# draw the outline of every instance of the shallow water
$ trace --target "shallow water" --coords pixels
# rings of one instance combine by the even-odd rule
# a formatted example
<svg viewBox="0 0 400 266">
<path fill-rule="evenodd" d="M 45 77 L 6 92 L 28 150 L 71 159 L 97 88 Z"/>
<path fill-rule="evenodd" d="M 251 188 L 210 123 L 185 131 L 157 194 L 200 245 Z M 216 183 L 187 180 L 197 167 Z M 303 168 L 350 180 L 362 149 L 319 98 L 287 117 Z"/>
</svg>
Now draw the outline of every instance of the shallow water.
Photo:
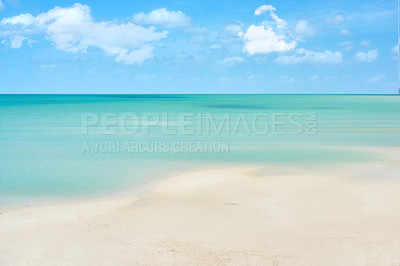
<svg viewBox="0 0 400 266">
<path fill-rule="evenodd" d="M 391 159 L 374 153 L 364 151 L 362 147 L 400 147 L 400 97 L 392 95 L 184 95 L 0 95 L 0 205 L 25 203 L 45 199 L 63 199 L 110 194 L 152 178 L 172 169 L 196 167 L 211 164 L 227 163 L 286 164 L 308 165 L 341 163 L 364 162 Z"/>
</svg>

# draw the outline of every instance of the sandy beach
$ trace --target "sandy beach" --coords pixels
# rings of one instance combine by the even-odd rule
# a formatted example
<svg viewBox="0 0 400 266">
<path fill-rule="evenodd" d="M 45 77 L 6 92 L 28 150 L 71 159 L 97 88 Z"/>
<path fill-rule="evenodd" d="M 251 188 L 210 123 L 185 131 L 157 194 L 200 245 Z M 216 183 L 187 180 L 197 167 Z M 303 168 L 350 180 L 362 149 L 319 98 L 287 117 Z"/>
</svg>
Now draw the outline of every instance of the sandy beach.
<svg viewBox="0 0 400 266">
<path fill-rule="evenodd" d="M 254 1 L 231 0 L 211 1 L 56 1 L 0 0 L 0 266 L 237 266 L 400 266 L 400 0 Z"/>
<path fill-rule="evenodd" d="M 322 174 L 318 171 L 256 167 L 228 168 L 190 172 L 164 180 L 143 196 L 108 200 L 66 204 L 3 211 L 0 216 L 0 265 L 7 265 L 315 265 L 400 265 L 400 184 L 396 175 L 400 167 L 396 165 L 369 164 L 368 169 L 360 164 L 359 171 L 364 177 L 346 175 L 347 168 Z M 385 171 L 385 178 L 379 178 L 376 174 Z"/>
</svg>

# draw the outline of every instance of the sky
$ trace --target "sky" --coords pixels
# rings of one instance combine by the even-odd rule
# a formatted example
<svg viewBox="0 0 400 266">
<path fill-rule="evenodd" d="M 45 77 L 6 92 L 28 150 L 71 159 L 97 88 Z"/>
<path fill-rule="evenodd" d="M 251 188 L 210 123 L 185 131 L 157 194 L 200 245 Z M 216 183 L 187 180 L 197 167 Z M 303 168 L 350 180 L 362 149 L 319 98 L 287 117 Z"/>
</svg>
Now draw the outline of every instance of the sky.
<svg viewBox="0 0 400 266">
<path fill-rule="evenodd" d="M 180 0 L 164 1 L 159 0 L 139 1 L 118 0 L 110 1 L 89 0 L 85 1 L 15 0 L 0 0 L 0 93 L 133 93 L 312 93 L 333 94 L 338 93 L 377 94 L 398 93 L 398 3 L 394 0 L 361 1 L 357 0 L 262 1 L 252 0 L 184 1 Z"/>
</svg>

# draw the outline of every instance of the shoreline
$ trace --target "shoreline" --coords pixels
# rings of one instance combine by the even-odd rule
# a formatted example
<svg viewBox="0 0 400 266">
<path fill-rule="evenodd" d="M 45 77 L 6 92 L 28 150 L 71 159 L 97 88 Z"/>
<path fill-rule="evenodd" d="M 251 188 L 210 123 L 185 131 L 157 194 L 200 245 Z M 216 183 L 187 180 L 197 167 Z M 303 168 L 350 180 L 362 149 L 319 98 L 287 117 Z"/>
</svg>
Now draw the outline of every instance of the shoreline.
<svg viewBox="0 0 400 266">
<path fill-rule="evenodd" d="M 230 163 L 221 163 L 216 165 L 212 165 L 202 162 L 196 167 L 191 166 L 178 170 L 176 169 L 153 176 L 149 178 L 144 178 L 136 183 L 123 189 L 120 189 L 100 196 L 100 192 L 95 195 L 64 198 L 48 198 L 36 199 L 35 197 L 33 203 L 21 203 L 0 205 L 0 213 L 3 213 L 13 211 L 22 211 L 28 208 L 33 209 L 47 207 L 52 207 L 67 205 L 72 205 L 84 203 L 107 202 L 107 201 L 122 200 L 133 197 L 140 198 L 149 193 L 160 183 L 176 176 L 192 172 L 198 172 L 208 170 L 212 170 L 224 168 L 235 167 Z M 251 167 L 255 164 L 242 163 L 241 167 Z M 32 199 L 27 197 L 28 201 Z"/>
<path fill-rule="evenodd" d="M 336 146 L 329 144 L 330 145 L 320 146 L 327 149 L 355 151 L 361 154 L 374 154 L 374 157 L 369 160 L 364 161 L 346 162 L 317 162 L 319 163 L 290 162 L 286 163 L 282 162 L 274 162 L 266 165 L 258 162 L 253 163 L 247 162 L 237 164 L 233 162 L 223 162 L 213 163 L 205 161 L 198 161 L 188 166 L 184 165 L 179 165 L 179 169 L 170 169 L 167 171 L 161 171 L 157 174 L 153 174 L 136 182 L 122 189 L 117 189 L 111 192 L 106 192 L 104 196 L 103 192 L 94 193 L 89 195 L 81 195 L 74 197 L 59 197 L 37 198 L 28 196 L 23 198 L 28 202 L 14 203 L 6 203 L 3 205 L 0 204 L 0 213 L 8 211 L 18 210 L 22 210 L 26 208 L 33 208 L 60 205 L 71 204 L 85 202 L 92 202 L 121 199 L 129 197 L 133 195 L 140 197 L 148 193 L 161 182 L 174 177 L 185 173 L 224 168 L 230 168 L 238 166 L 243 167 L 269 167 L 287 169 L 296 169 L 296 171 L 303 171 L 306 167 L 311 167 L 314 173 L 319 168 L 325 169 L 326 167 L 334 169 L 336 166 L 345 167 L 356 165 L 358 167 L 368 166 L 378 164 L 393 164 L 400 160 L 400 147 L 372 146 L 360 146 L 356 145 L 350 146 L 344 145 Z M 304 143 L 305 147 L 308 144 Z"/>
<path fill-rule="evenodd" d="M 208 170 L 192 171 L 161 179 L 147 193 L 116 199 L 106 199 L 53 205 L 6 211 L 0 215 L 0 261 L 7 265 L 27 264 L 32 265 L 53 265 L 61 260 L 68 264 L 88 264 L 107 265 L 111 262 L 124 265 L 133 263 L 150 265 L 166 263 L 180 265 L 250 264 L 277 265 L 361 265 L 369 263 L 373 265 L 398 265 L 400 261 L 400 240 L 396 238 L 400 231 L 398 224 L 400 217 L 400 198 L 398 194 L 400 183 L 398 178 L 376 178 L 374 170 L 387 177 L 396 175 L 383 164 L 375 164 L 364 170 L 365 165 L 326 173 L 304 169 L 271 167 L 266 166 L 230 167 Z M 371 170 L 374 178 L 358 178 Z M 325 262 L 328 255 L 332 260 Z M 352 172 L 344 176 L 351 168 Z"/>
</svg>

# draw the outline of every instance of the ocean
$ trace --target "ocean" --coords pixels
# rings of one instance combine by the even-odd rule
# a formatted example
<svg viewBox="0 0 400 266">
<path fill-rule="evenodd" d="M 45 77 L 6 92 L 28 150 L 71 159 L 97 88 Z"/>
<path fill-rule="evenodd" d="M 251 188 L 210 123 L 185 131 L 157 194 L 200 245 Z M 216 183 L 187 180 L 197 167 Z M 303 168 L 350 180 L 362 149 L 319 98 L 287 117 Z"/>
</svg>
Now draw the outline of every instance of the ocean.
<svg viewBox="0 0 400 266">
<path fill-rule="evenodd" d="M 378 153 L 366 152 L 365 148 L 383 147 L 400 148 L 400 97 L 396 95 L 0 95 L 0 206 L 29 204 L 50 200 L 63 200 L 111 195 L 161 177 L 171 172 L 210 166 L 247 164 L 268 165 L 316 165 L 367 162 L 391 159 Z"/>
</svg>

